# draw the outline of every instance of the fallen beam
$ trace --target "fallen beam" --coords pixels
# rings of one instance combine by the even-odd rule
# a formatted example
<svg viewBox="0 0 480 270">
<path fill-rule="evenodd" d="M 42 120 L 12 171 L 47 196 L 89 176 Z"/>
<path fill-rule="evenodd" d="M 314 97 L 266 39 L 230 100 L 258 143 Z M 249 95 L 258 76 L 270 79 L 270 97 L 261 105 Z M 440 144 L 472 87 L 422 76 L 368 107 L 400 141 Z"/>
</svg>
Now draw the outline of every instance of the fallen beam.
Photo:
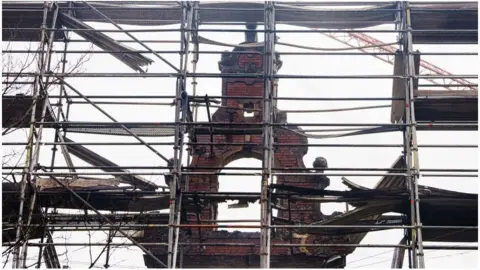
<svg viewBox="0 0 480 270">
<path fill-rule="evenodd" d="M 103 171 L 108 172 L 128 172 L 127 170 L 117 169 L 113 167 L 118 167 L 118 165 L 107 159 L 84 147 L 80 145 L 73 145 L 69 144 L 67 147 L 71 154 L 76 156 L 86 162 L 94 166 L 109 167 L 113 168 L 102 169 Z M 143 178 L 139 176 L 131 175 L 123 175 L 118 177 L 121 181 L 125 183 L 129 183 L 141 189 L 151 190 L 155 190 L 158 186 L 156 184 Z M 65 137 L 65 142 L 73 142 L 73 141 Z"/>
</svg>

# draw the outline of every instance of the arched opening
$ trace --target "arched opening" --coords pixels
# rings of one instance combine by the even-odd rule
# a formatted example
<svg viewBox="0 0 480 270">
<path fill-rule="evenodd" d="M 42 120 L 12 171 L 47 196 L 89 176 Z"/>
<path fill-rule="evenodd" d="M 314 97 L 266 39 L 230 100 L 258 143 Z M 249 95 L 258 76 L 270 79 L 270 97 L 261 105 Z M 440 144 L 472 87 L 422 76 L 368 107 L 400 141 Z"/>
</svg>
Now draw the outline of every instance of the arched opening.
<svg viewBox="0 0 480 270">
<path fill-rule="evenodd" d="M 260 206 L 259 202 L 245 204 L 247 203 L 237 200 L 236 200 L 218 204 L 218 213 L 217 218 L 220 222 L 217 223 L 220 225 L 260 225 Z M 221 175 L 218 177 L 219 185 L 218 192 L 232 192 L 255 193 L 260 193 L 261 189 L 261 176 L 241 175 Z M 257 168 L 261 168 L 262 164 L 261 160 L 253 158 L 242 158 L 228 163 L 222 172 L 247 173 L 259 173 L 261 170 L 248 170 L 230 169 L 236 167 Z M 222 228 L 219 230 L 251 232 L 259 231 L 259 228 Z M 241 222 L 228 222 L 234 220 L 245 220 Z M 253 222 L 245 222 L 248 220 Z"/>
</svg>

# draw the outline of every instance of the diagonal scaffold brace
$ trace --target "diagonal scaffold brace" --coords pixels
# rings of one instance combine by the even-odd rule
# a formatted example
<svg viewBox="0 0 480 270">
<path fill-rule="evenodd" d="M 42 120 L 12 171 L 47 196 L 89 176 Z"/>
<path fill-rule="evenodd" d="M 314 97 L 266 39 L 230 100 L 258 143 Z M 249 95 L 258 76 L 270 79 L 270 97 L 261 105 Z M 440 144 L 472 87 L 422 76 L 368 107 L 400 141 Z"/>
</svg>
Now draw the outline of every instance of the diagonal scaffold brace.
<svg viewBox="0 0 480 270">
<path fill-rule="evenodd" d="M 163 57 L 154 51 L 144 43 L 131 34 L 128 30 L 124 30 L 121 26 L 116 23 L 110 18 L 97 9 L 86 1 L 83 1 L 84 5 L 85 4 L 94 11 L 106 20 L 111 23 L 116 27 L 138 43 L 147 50 L 165 63 L 172 68 L 177 72 L 181 71 Z"/>
<path fill-rule="evenodd" d="M 114 226 L 116 225 L 110 220 L 110 219 L 106 217 L 79 195 L 78 194 L 55 177 L 54 176 L 50 176 L 51 178 L 61 186 L 67 190 L 74 196 L 87 206 L 89 208 L 93 211 L 101 218 L 106 221 L 109 225 Z M 139 248 L 153 259 L 162 266 L 166 268 L 168 266 L 165 264 L 152 253 L 143 246 L 124 231 L 119 228 L 118 227 L 118 232 L 132 242 L 135 246 L 139 247 Z"/>
<path fill-rule="evenodd" d="M 71 85 L 58 76 L 57 78 L 63 83 L 67 86 L 73 91 L 80 96 L 90 104 L 111 120 L 116 123 L 118 123 L 118 121 L 91 100 L 76 89 Z M 171 165 L 171 163 L 166 157 L 161 154 L 155 149 L 124 125 L 122 124 L 119 126 L 148 148 L 158 156 L 168 163 L 167 164 Z"/>
</svg>

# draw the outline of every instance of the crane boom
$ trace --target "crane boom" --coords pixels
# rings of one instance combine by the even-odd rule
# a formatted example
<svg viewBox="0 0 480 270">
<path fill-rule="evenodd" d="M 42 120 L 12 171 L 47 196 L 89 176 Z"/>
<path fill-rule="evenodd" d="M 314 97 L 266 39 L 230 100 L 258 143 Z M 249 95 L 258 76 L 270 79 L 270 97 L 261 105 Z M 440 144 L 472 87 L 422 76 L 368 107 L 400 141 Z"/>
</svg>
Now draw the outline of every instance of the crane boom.
<svg viewBox="0 0 480 270">
<path fill-rule="evenodd" d="M 325 35 L 352 48 L 356 48 L 361 51 L 369 53 L 373 52 L 376 53 L 396 53 L 397 48 L 385 43 L 366 34 L 362 33 L 322 33 Z M 462 78 L 452 78 L 436 79 L 424 78 L 427 80 L 438 86 L 451 90 L 477 90 L 474 83 Z M 420 60 L 420 68 L 419 75 L 437 75 L 448 76 L 453 74 L 433 64 L 423 60 Z M 394 64 L 394 56 L 390 55 L 375 54 L 374 57 L 387 63 Z M 437 82 L 442 79 L 442 83 Z"/>
</svg>

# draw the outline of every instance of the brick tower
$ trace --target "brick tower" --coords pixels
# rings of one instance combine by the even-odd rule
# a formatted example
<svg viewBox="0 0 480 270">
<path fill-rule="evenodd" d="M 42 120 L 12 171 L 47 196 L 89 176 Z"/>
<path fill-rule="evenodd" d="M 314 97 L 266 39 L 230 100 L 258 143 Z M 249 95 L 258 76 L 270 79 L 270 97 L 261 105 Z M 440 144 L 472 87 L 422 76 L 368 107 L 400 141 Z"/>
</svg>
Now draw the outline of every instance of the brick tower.
<svg viewBox="0 0 480 270">
<path fill-rule="evenodd" d="M 205 175 L 191 175 L 187 184 L 183 180 L 181 184 L 182 191 L 195 192 L 218 192 L 219 187 L 218 176 L 212 173 L 219 171 L 206 168 L 223 167 L 233 161 L 243 158 L 254 158 L 262 160 L 262 128 L 242 127 L 241 123 L 261 123 L 263 115 L 263 99 L 264 83 L 263 78 L 240 78 L 222 78 L 222 105 L 212 116 L 212 122 L 234 123 L 238 125 L 215 126 L 212 130 L 213 135 L 194 130 L 190 131 L 190 140 L 197 143 L 246 143 L 251 145 L 230 146 L 226 145 L 215 146 L 203 145 L 196 145 L 189 150 L 193 161 L 187 166 L 197 168 L 196 172 L 205 172 Z M 231 243 L 227 246 L 193 246 L 185 248 L 183 258 L 183 268 L 259 268 L 259 252 L 260 232 L 230 232 L 221 230 L 204 228 L 200 230 L 193 227 L 188 234 L 183 234 L 181 242 L 202 243 Z M 254 73 L 263 74 L 263 45 L 256 42 L 256 32 L 246 30 L 246 41 L 234 48 L 232 52 L 223 53 L 218 67 L 222 73 Z M 284 247 L 272 247 L 270 259 L 272 268 L 295 267 L 318 268 L 324 266 L 325 261 L 333 255 L 347 251 L 320 248 Z M 318 220 L 313 209 L 320 210 L 310 202 L 291 202 L 289 207 L 286 200 L 281 200 L 274 203 L 279 212 L 275 218 L 282 220 L 290 219 L 298 223 L 309 223 Z M 287 147 L 275 146 L 273 168 L 305 168 L 303 157 L 309 149 L 305 146 Z M 306 243 L 321 243 L 332 242 L 331 237 L 326 238 L 292 234 L 286 230 L 276 230 L 272 236 L 271 244 Z M 299 128 L 291 127 L 295 132 L 277 126 L 274 130 L 274 143 L 283 144 L 307 144 L 307 139 Z M 217 202 L 199 205 L 194 213 L 189 209 L 187 216 L 188 224 L 196 224 L 199 220 L 217 220 Z M 277 176 L 276 183 L 298 187 L 315 188 L 317 182 L 314 176 Z M 145 230 L 144 241 L 167 242 L 167 230 Z M 286 123 L 286 114 L 275 109 L 274 123 Z M 167 250 L 165 246 L 151 249 L 160 259 L 166 258 Z M 275 55 L 275 72 L 281 68 L 282 63 L 278 55 Z M 159 267 L 146 255 L 145 262 L 148 267 Z M 277 81 L 273 90 L 277 92 Z M 257 183 L 260 187 L 260 175 Z M 196 130 L 206 130 L 200 127 Z"/>
</svg>

